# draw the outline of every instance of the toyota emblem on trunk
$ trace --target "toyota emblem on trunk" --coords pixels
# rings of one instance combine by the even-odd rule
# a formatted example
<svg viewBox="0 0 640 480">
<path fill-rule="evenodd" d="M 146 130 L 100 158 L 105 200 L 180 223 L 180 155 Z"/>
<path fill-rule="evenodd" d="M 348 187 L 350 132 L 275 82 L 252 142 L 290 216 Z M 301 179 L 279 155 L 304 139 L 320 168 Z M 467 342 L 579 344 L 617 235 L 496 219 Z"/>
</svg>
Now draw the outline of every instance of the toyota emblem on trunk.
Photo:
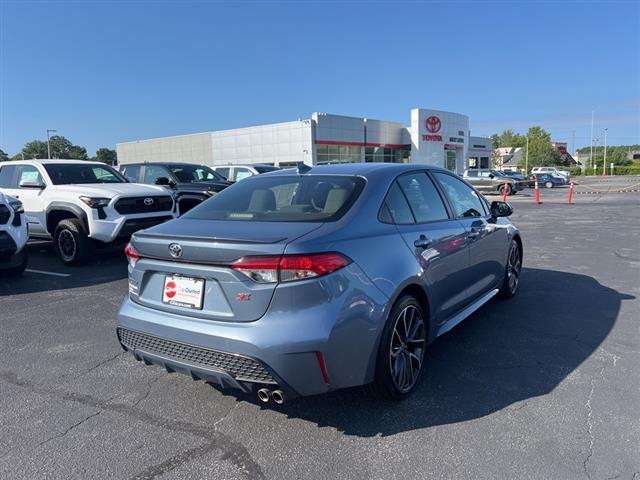
<svg viewBox="0 0 640 480">
<path fill-rule="evenodd" d="M 147 206 L 149 206 L 153 205 L 154 201 L 154 199 L 149 197 L 144 199 L 144 204 Z"/>
<path fill-rule="evenodd" d="M 179 258 L 181 257 L 183 252 L 182 248 L 179 244 L 175 243 L 171 243 L 168 248 L 169 250 L 170 255 L 175 258 Z"/>
</svg>

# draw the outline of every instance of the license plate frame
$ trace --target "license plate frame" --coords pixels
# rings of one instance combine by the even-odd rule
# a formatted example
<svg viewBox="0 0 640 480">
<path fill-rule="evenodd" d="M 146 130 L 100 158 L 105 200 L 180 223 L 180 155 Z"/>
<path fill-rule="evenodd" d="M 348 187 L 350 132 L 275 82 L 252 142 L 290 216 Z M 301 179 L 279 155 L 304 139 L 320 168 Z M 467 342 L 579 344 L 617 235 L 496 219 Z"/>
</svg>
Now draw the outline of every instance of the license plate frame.
<svg viewBox="0 0 640 480">
<path fill-rule="evenodd" d="M 166 274 L 164 280 L 162 298 L 162 303 L 169 305 L 196 310 L 203 310 L 203 304 L 205 285 L 205 279 L 174 274 Z"/>
</svg>

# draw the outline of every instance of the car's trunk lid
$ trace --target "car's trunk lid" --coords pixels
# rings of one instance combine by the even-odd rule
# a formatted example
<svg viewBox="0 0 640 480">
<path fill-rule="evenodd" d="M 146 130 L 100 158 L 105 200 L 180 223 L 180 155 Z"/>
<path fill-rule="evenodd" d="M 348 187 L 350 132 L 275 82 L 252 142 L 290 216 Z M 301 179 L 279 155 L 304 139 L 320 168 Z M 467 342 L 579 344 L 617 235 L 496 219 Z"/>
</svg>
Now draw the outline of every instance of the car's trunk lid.
<svg viewBox="0 0 640 480">
<path fill-rule="evenodd" d="M 262 284 L 254 282 L 229 266 L 236 260 L 245 256 L 266 255 L 282 255 L 288 243 L 320 227 L 322 223 L 288 223 L 225 221 L 215 221 L 180 218 L 134 235 L 131 243 L 141 257 L 131 275 L 131 281 L 137 284 L 137 293 L 132 293 L 132 300 L 149 307 L 173 313 L 214 320 L 243 322 L 257 320 L 267 311 L 276 283 Z M 162 301 L 168 279 L 171 275 L 204 280 L 202 309 L 197 309 L 169 304 Z M 176 257 L 171 254 L 170 246 L 174 244 L 178 245 L 180 254 Z"/>
</svg>

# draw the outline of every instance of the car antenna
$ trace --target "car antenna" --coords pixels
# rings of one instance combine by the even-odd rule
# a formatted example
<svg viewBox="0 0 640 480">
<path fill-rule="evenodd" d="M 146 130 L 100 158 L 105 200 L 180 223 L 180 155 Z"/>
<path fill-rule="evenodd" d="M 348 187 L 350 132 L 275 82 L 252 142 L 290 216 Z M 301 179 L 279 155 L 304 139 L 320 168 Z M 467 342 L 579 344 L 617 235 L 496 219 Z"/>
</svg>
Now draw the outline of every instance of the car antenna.
<svg viewBox="0 0 640 480">
<path fill-rule="evenodd" d="M 301 175 L 308 173 L 312 168 L 312 167 L 307 165 L 302 162 L 299 162 L 296 164 L 297 172 L 300 176 Z"/>
</svg>

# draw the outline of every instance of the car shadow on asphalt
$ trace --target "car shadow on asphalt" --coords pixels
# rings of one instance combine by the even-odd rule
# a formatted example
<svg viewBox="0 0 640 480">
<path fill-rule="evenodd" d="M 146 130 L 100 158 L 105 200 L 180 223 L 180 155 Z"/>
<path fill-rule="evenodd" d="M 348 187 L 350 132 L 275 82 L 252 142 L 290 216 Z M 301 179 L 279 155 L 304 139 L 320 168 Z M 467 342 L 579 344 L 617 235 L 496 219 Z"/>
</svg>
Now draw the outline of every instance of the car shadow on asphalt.
<svg viewBox="0 0 640 480">
<path fill-rule="evenodd" d="M 17 294 L 34 293 L 86 287 L 102 284 L 124 279 L 127 277 L 127 261 L 123 254 L 123 248 L 119 246 L 106 248 L 96 249 L 87 265 L 72 267 L 64 266 L 53 251 L 52 242 L 30 242 L 28 246 L 29 250 L 29 259 L 26 272 L 22 275 L 17 277 L 8 277 L 0 276 L 0 297 Z"/>
<path fill-rule="evenodd" d="M 324 395 L 295 399 L 280 407 L 271 403 L 266 406 L 291 418 L 297 418 L 316 423 L 319 427 L 330 426 L 348 435 L 368 437 L 378 435 L 384 436 L 432 426 L 461 422 L 482 417 L 507 408 L 521 409 L 528 399 L 548 394 L 600 347 L 615 323 L 622 301 L 635 298 L 602 285 L 590 276 L 565 272 L 527 268 L 523 272 L 520 292 L 511 300 L 496 299 L 490 302 L 457 327 L 431 345 L 428 350 L 425 375 L 416 391 L 402 403 L 381 400 L 363 388 L 348 389 Z"/>
</svg>

